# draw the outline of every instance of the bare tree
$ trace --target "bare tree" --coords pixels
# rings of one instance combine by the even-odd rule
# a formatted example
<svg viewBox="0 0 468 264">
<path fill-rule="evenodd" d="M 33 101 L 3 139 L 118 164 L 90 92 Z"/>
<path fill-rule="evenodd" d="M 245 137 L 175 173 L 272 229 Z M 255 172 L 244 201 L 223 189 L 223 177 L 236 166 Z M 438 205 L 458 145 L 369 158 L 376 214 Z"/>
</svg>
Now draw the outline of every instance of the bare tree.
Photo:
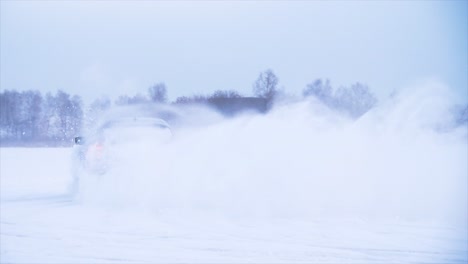
<svg viewBox="0 0 468 264">
<path fill-rule="evenodd" d="M 190 97 L 184 96 L 178 97 L 174 103 L 177 104 L 203 104 L 207 103 L 208 99 L 206 96 L 202 95 L 194 95 Z"/>
<path fill-rule="evenodd" d="M 117 105 L 131 105 L 148 103 L 148 98 L 143 95 L 139 93 L 133 96 L 123 95 L 122 95 L 117 98 L 114 103 Z"/>
<path fill-rule="evenodd" d="M 377 101 L 376 97 L 371 93 L 367 85 L 360 83 L 355 83 L 348 88 L 342 87 L 337 90 L 335 96 L 335 108 L 339 109 L 348 113 L 351 117 L 356 118 L 360 117 L 376 105 Z"/>
<path fill-rule="evenodd" d="M 165 103 L 167 100 L 167 92 L 166 85 L 163 83 L 159 83 L 154 85 L 148 89 L 148 93 L 151 101 L 157 103 Z"/>
<path fill-rule="evenodd" d="M 343 112 L 354 118 L 358 118 L 375 106 L 377 99 L 370 91 L 367 85 L 356 83 L 349 87 L 341 87 L 335 91 L 331 86 L 329 80 L 322 81 L 321 79 L 318 79 L 308 85 L 303 91 L 303 97 L 314 97 L 330 108 Z"/>
<path fill-rule="evenodd" d="M 209 98 L 209 99 L 222 98 L 240 98 L 241 96 L 237 91 L 231 90 L 226 90 L 228 91 L 222 90 L 216 90 Z"/>
<path fill-rule="evenodd" d="M 275 75 L 271 69 L 269 69 L 264 72 L 260 73 L 260 74 L 253 86 L 253 91 L 256 96 L 270 100 L 273 99 L 277 92 L 278 81 L 279 81 L 277 76 Z"/>
<path fill-rule="evenodd" d="M 307 86 L 303 91 L 303 95 L 304 97 L 313 96 L 320 100 L 321 101 L 328 104 L 333 98 L 333 92 L 332 88 L 328 79 L 324 81 L 321 79 L 316 79 L 315 81 L 307 85 Z"/>
</svg>

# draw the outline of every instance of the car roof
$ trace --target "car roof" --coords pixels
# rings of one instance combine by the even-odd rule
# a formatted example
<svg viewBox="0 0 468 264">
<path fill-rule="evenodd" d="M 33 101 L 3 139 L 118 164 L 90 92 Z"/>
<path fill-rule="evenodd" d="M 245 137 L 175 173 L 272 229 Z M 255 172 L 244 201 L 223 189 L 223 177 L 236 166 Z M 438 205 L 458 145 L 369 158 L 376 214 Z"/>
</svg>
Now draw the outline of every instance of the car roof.
<svg viewBox="0 0 468 264">
<path fill-rule="evenodd" d="M 167 122 L 159 118 L 145 117 L 124 117 L 116 119 L 110 120 L 104 123 L 101 127 L 101 129 L 103 129 L 113 127 L 140 127 L 145 126 L 152 127 L 165 128 L 170 129 L 170 127 Z"/>
</svg>

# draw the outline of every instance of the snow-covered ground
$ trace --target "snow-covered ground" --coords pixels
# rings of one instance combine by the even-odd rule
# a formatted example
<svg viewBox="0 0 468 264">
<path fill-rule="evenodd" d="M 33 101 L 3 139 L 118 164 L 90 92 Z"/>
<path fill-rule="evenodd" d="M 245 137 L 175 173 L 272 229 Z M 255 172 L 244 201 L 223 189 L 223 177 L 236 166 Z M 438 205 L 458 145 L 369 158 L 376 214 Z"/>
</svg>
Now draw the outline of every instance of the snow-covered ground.
<svg viewBox="0 0 468 264">
<path fill-rule="evenodd" d="M 72 181 L 72 148 L 0 148 L 0 263 L 7 263 L 211 263 L 325 263 L 468 263 L 468 151 L 466 127 L 456 128 L 444 125 L 442 96 L 430 97 L 416 96 L 411 100 L 381 106 L 357 121 L 344 119 L 312 103 L 304 103 L 286 106 L 265 116 L 243 116 L 235 119 L 206 123 L 202 126 L 188 126 L 175 132 L 171 142 L 152 149 L 144 145 L 121 150 L 120 158 L 127 163 L 114 164 L 113 170 L 91 182 L 82 184 L 80 199 L 75 199 L 69 192 Z"/>
<path fill-rule="evenodd" d="M 213 262 L 220 263 L 247 262 L 288 263 L 295 262 L 372 263 L 419 262 L 442 263 L 467 263 L 467 234 L 460 228 L 430 222 L 406 221 L 399 219 L 379 219 L 318 217 L 314 218 L 247 216 L 229 217 L 213 213 L 168 211 L 161 213 L 128 208 L 113 208 L 75 203 L 66 191 L 70 178 L 70 149 L 58 149 L 1 148 L 1 202 L 0 229 L 1 263 L 86 263 L 125 262 L 132 263 Z"/>
</svg>

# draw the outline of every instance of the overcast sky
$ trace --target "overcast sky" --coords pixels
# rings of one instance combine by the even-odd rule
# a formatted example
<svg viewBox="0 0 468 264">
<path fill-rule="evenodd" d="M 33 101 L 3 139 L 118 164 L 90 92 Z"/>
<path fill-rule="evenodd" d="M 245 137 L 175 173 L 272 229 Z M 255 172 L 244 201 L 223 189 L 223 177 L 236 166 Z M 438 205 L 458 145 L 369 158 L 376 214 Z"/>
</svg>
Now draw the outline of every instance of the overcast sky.
<svg viewBox="0 0 468 264">
<path fill-rule="evenodd" d="M 207 94 L 219 89 L 235 89 L 245 95 L 251 95 L 252 85 L 260 72 L 270 68 L 278 75 L 281 86 L 290 94 L 300 94 L 305 85 L 317 78 L 329 78 L 333 86 L 348 85 L 358 81 L 365 83 L 381 98 L 400 88 L 425 79 L 437 79 L 449 85 L 463 102 L 468 102 L 468 1 L 204 1 L 1 1 L 1 10 L 0 43 L 0 90 L 18 90 L 37 89 L 45 92 L 60 89 L 72 94 L 80 94 L 87 102 L 104 95 L 112 97 L 122 94 L 146 93 L 148 87 L 157 82 L 166 82 L 171 101 L 182 95 Z"/>
</svg>

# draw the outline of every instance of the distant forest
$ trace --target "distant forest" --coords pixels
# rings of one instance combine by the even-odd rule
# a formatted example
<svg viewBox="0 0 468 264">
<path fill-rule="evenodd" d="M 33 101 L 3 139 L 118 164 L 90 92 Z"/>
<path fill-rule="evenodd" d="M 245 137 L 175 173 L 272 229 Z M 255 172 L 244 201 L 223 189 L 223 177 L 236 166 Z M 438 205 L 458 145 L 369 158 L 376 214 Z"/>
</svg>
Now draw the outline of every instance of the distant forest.
<svg viewBox="0 0 468 264">
<path fill-rule="evenodd" d="M 80 134 L 87 117 L 112 106 L 145 104 L 183 106 L 183 105 L 198 104 L 208 106 L 229 118 L 245 111 L 256 112 L 263 115 L 272 109 L 276 102 L 283 100 L 287 97 L 284 92 L 278 88 L 279 79 L 272 70 L 266 70 L 259 75 L 252 88 L 254 96 L 244 96 L 233 90 L 219 90 L 210 95 L 202 95 L 182 96 L 169 103 L 167 99 L 167 89 L 165 83 L 159 83 L 149 87 L 146 94 L 126 95 L 121 95 L 113 102 L 109 99 L 97 99 L 85 108 L 79 95 L 72 95 L 60 90 L 54 94 L 50 93 L 43 94 L 38 91 L 24 91 L 20 92 L 8 90 L 0 93 L 0 146 L 71 146 L 74 137 Z M 317 79 L 306 86 L 302 93 L 302 99 L 314 98 L 328 107 L 355 119 L 363 115 L 377 104 L 377 100 L 366 85 L 360 83 L 356 83 L 348 87 L 333 88 L 329 80 Z M 468 124 L 468 106 L 458 108 L 455 115 L 456 123 Z"/>
</svg>

